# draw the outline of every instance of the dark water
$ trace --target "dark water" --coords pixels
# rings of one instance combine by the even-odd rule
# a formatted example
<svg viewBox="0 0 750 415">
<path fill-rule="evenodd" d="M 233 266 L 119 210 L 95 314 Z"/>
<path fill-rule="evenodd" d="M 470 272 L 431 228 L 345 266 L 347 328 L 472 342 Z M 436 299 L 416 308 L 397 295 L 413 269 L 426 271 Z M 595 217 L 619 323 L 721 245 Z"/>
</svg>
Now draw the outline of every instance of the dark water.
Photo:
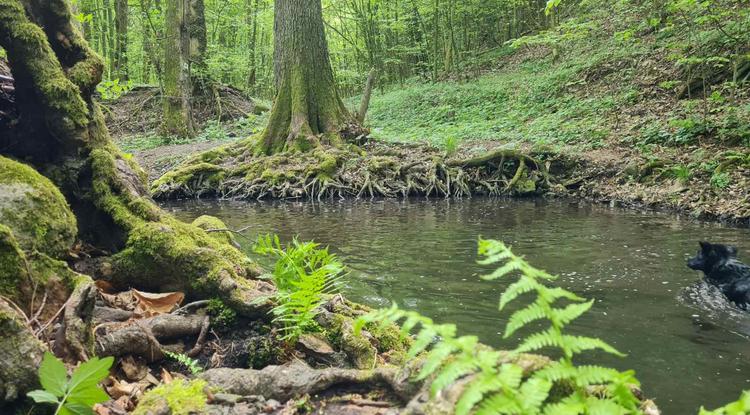
<svg viewBox="0 0 750 415">
<path fill-rule="evenodd" d="M 566 202 L 471 199 L 460 201 L 394 201 L 310 203 L 185 202 L 165 206 L 187 221 L 204 213 L 220 217 L 233 229 L 250 225 L 248 236 L 272 231 L 288 241 L 295 235 L 330 245 L 352 269 L 346 290 L 347 296 L 373 306 L 387 306 L 391 300 L 443 322 L 455 322 L 465 334 L 478 334 L 483 341 L 498 347 L 513 347 L 514 342 L 500 339 L 505 316 L 496 312 L 497 300 L 506 282 L 483 282 L 477 277 L 488 270 L 476 265 L 476 237 L 502 239 L 533 264 L 561 275 L 560 284 L 586 297 L 598 299 L 591 313 L 575 323 L 573 331 L 602 338 L 629 355 L 623 359 L 596 355 L 589 359 L 623 369 L 634 368 L 648 395 L 654 397 L 665 414 L 692 414 L 703 404 L 710 409 L 737 398 L 743 389 L 750 389 L 750 316 L 737 311 L 698 282 L 699 275 L 685 267 L 686 258 L 697 250 L 697 241 L 701 239 L 738 245 L 743 259 L 750 261 L 750 230 L 696 223 L 667 215 L 648 214 Z"/>
</svg>

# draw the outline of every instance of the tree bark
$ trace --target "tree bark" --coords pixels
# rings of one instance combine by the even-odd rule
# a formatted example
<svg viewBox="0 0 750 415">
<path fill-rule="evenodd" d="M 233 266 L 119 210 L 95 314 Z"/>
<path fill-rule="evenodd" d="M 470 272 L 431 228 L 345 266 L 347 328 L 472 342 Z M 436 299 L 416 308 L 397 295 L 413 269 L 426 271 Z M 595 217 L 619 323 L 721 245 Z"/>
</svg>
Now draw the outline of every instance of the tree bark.
<svg viewBox="0 0 750 415">
<path fill-rule="evenodd" d="M 127 54 L 128 38 L 128 0 L 115 0 L 115 20 L 116 42 L 116 46 L 113 63 L 115 75 L 122 82 L 128 80 L 128 58 Z"/>
<path fill-rule="evenodd" d="M 0 154 L 28 161 L 52 181 L 62 192 L 77 218 L 79 239 L 112 253 L 111 266 L 101 269 L 104 276 L 126 288 L 145 286 L 157 291 L 167 286 L 185 292 L 188 298 L 219 297 L 240 313 L 254 314 L 269 304 L 252 302 L 274 289 L 267 283 L 249 279 L 259 274 L 257 267 L 235 248 L 214 238 L 197 227 L 180 222 L 160 210 L 151 200 L 145 186 L 145 174 L 132 160 L 117 149 L 111 141 L 99 106 L 92 98 L 93 90 L 101 80 L 103 62 L 89 47 L 78 30 L 73 25 L 68 0 L 0 0 L 0 47 L 6 50 L 16 89 L 16 105 L 21 121 L 11 128 L 0 131 Z"/>
<path fill-rule="evenodd" d="M 373 67 L 370 72 L 365 87 L 357 116 L 359 123 L 364 123 L 368 111 L 371 98 L 372 91 L 376 80 L 377 74 L 377 70 Z"/>
<path fill-rule="evenodd" d="M 195 134 L 191 102 L 192 92 L 190 70 L 190 55 L 191 43 L 189 33 L 189 22 L 190 0 L 166 0 L 164 55 L 163 121 L 162 132 L 166 136 L 190 137 Z"/>
<path fill-rule="evenodd" d="M 259 142 L 259 151 L 268 154 L 289 150 L 305 151 L 314 146 L 317 140 L 316 136 L 323 136 L 332 141 L 359 135 L 359 126 L 341 101 L 336 87 L 325 37 L 320 0 L 277 0 L 275 7 L 274 31 L 275 35 L 275 74 L 277 94 L 268 125 Z"/>
</svg>

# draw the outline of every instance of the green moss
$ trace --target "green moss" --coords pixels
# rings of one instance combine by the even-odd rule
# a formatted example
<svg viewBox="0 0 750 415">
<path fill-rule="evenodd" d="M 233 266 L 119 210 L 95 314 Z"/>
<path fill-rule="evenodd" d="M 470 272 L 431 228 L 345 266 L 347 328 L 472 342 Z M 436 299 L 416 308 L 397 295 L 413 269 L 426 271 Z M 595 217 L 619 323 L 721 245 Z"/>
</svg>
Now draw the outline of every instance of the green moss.
<svg viewBox="0 0 750 415">
<path fill-rule="evenodd" d="M 210 183 L 217 184 L 221 182 L 226 175 L 226 171 L 222 167 L 212 164 L 204 162 L 194 164 L 189 164 L 181 168 L 169 172 L 153 182 L 152 189 L 157 189 L 162 186 L 168 186 L 183 185 L 197 177 L 201 176 Z"/>
<path fill-rule="evenodd" d="M 206 392 L 207 382 L 203 380 L 197 380 L 187 381 L 180 379 L 176 379 L 168 384 L 162 384 L 144 394 L 134 412 L 134 415 L 146 415 L 163 411 L 174 415 L 186 415 L 202 413 L 207 403 L 208 398 Z M 166 411 L 167 407 L 170 411 Z"/>
<path fill-rule="evenodd" d="M 25 264 L 25 257 L 18 244 L 11 230 L 7 226 L 0 224 L 0 295 L 15 298 L 19 284 L 28 278 L 27 270 Z"/>
<path fill-rule="evenodd" d="M 0 221 L 12 229 L 16 239 L 23 250 L 30 251 L 37 250 L 54 257 L 64 256 L 73 244 L 77 233 L 77 225 L 76 220 L 61 192 L 46 178 L 28 166 L 0 156 Z"/>
<path fill-rule="evenodd" d="M 204 231 L 215 230 L 228 229 L 226 225 L 219 219 L 215 217 L 207 215 L 203 215 L 195 219 L 192 223 L 192 225 L 204 230 Z M 216 232 L 215 231 L 207 234 L 221 243 L 237 246 L 237 242 L 234 238 L 232 233 L 227 231 L 223 232 Z"/>
<path fill-rule="evenodd" d="M 181 222 L 166 215 L 160 222 L 147 222 L 132 230 L 125 249 L 113 257 L 114 271 L 119 274 L 131 276 L 132 283 L 144 289 L 183 289 L 185 280 L 191 280 L 188 296 L 207 298 L 215 296 L 220 293 L 230 293 L 236 286 L 226 285 L 230 279 L 239 284 L 252 284 L 241 277 L 255 273 L 257 269 L 256 265 L 237 249 L 212 237 L 201 229 Z"/>
</svg>

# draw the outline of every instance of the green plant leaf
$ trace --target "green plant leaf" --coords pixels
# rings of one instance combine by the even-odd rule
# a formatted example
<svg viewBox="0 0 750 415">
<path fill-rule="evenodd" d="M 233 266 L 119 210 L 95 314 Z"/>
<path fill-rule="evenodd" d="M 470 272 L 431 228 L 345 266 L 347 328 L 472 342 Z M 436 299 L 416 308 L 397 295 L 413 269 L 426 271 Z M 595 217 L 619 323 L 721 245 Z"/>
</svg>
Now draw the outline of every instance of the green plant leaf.
<svg viewBox="0 0 750 415">
<path fill-rule="evenodd" d="M 91 405 L 87 405 L 79 403 L 66 403 L 60 410 L 60 415 L 93 415 L 94 413 L 92 408 L 93 404 Z"/>
<path fill-rule="evenodd" d="M 107 357 L 102 359 L 95 357 L 90 360 L 80 365 L 73 374 L 69 383 L 67 392 L 69 402 L 90 406 L 107 400 L 106 394 L 98 394 L 92 391 L 95 389 L 101 392 L 98 386 L 99 382 L 106 378 L 114 361 L 114 357 Z"/>
<path fill-rule="evenodd" d="M 39 369 L 39 377 L 41 385 L 44 389 L 46 391 L 59 398 L 64 396 L 66 391 L 68 382 L 67 373 L 65 366 L 62 362 L 49 352 L 45 352 L 44 357 Z"/>
<path fill-rule="evenodd" d="M 55 404 L 59 402 L 57 397 L 53 394 L 47 391 L 43 390 L 33 390 L 35 391 L 27 392 L 27 396 L 32 399 L 37 403 L 55 403 Z"/>
</svg>

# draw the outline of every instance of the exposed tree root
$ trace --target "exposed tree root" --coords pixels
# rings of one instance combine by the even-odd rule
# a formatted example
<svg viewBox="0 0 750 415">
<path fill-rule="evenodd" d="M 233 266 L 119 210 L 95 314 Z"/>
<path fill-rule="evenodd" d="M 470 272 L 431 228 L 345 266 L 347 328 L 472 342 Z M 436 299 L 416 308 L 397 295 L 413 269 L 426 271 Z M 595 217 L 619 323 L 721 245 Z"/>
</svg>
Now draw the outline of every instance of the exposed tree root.
<svg viewBox="0 0 750 415">
<path fill-rule="evenodd" d="M 371 370 L 340 369 L 336 368 L 322 369 L 312 369 L 303 362 L 297 361 L 281 366 L 269 366 L 261 370 L 245 369 L 228 369 L 224 368 L 207 370 L 201 377 L 226 392 L 243 396 L 256 395 L 281 401 L 285 401 L 307 395 L 313 395 L 323 392 L 336 385 L 343 385 L 352 386 L 356 385 L 373 387 L 376 385 L 392 387 L 396 391 L 401 389 L 397 383 L 397 370 L 393 368 L 387 368 Z"/>
<path fill-rule="evenodd" d="M 544 164 L 529 155 L 511 149 L 498 149 L 473 157 L 450 159 L 437 149 L 428 146 L 395 144 L 376 142 L 369 143 L 362 148 L 320 147 L 308 153 L 285 153 L 269 156 L 252 156 L 250 141 L 243 142 L 213 150 L 190 159 L 179 168 L 166 174 L 155 182 L 152 188 L 155 197 L 164 199 L 212 197 L 246 199 L 278 199 L 301 198 L 315 199 L 353 197 L 400 197 L 415 196 L 462 197 L 476 194 L 493 195 L 521 195 L 532 194 L 549 186 L 550 176 Z"/>
<path fill-rule="evenodd" d="M 163 358 L 161 342 L 169 340 L 174 340 L 186 337 L 198 336 L 203 330 L 206 317 L 196 315 L 184 316 L 167 314 L 141 320 L 136 320 L 125 323 L 103 324 L 96 328 L 96 354 L 100 356 L 120 356 L 131 355 L 144 357 L 149 363 Z"/>
</svg>

